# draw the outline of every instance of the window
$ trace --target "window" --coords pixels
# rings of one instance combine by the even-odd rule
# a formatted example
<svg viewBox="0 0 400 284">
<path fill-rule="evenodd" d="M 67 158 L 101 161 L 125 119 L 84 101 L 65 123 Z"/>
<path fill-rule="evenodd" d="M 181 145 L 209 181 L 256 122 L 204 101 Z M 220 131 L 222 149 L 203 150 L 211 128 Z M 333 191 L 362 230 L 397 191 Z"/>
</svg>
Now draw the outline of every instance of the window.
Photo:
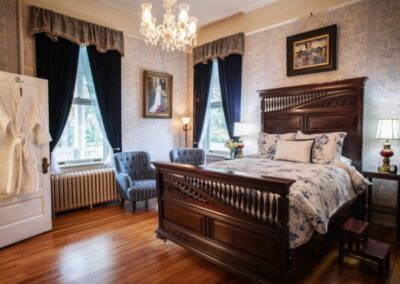
<svg viewBox="0 0 400 284">
<path fill-rule="evenodd" d="M 56 157 L 59 164 L 68 164 L 87 163 L 105 160 L 110 150 L 110 146 L 105 138 L 100 113 L 98 108 L 90 66 L 86 48 L 81 48 L 79 57 L 77 75 L 73 101 L 67 122 L 62 135 L 56 149 Z"/>
<path fill-rule="evenodd" d="M 218 64 L 217 60 L 213 62 L 212 77 L 210 87 L 210 91 L 205 124 L 203 134 L 202 147 L 207 150 L 211 152 L 228 152 L 227 148 L 225 148 L 224 144 L 229 138 L 222 103 L 221 93 L 219 79 Z"/>
</svg>

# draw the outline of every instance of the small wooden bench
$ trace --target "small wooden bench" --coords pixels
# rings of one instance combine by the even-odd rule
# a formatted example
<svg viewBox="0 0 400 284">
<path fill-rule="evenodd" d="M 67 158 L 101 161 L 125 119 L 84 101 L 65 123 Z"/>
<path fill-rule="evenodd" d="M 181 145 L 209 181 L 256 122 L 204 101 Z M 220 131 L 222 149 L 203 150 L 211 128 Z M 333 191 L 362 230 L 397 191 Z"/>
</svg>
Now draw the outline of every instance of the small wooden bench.
<svg viewBox="0 0 400 284">
<path fill-rule="evenodd" d="M 381 277 L 384 273 L 389 271 L 390 265 L 389 261 L 390 257 L 389 250 L 390 252 L 390 245 L 368 238 L 368 228 L 369 224 L 360 220 L 350 218 L 342 225 L 341 229 L 339 249 L 339 261 L 342 265 L 345 252 L 370 260 L 378 264 L 378 272 Z M 355 247 L 353 247 L 353 242 L 355 243 Z"/>
<path fill-rule="evenodd" d="M 388 244 L 384 243 L 371 239 L 367 239 L 367 240 L 360 252 L 360 256 L 361 256 L 372 261 L 377 263 L 378 265 L 378 273 L 382 276 L 390 270 L 390 257 L 389 250 L 390 246 Z"/>
<path fill-rule="evenodd" d="M 369 224 L 360 220 L 350 218 L 342 225 L 341 230 L 340 238 L 339 253 L 339 262 L 343 264 L 344 253 L 347 252 L 355 254 L 359 254 L 360 250 L 361 243 L 367 240 L 368 236 L 368 228 Z M 353 242 L 355 242 L 355 248 L 353 248 Z M 347 248 L 344 246 L 347 242 Z"/>
</svg>

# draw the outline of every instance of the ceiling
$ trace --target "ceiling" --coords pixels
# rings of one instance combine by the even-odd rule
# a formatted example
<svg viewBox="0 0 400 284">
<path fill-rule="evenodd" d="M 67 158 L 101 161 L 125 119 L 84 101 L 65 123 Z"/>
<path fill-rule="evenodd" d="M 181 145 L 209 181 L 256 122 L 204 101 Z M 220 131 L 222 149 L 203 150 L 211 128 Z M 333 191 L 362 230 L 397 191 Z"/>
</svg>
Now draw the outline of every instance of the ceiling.
<svg viewBox="0 0 400 284">
<path fill-rule="evenodd" d="M 252 11 L 279 1 L 280 0 L 181 0 L 183 1 L 178 0 L 178 3 L 188 3 L 191 7 L 189 14 L 198 18 L 199 22 L 198 23 L 200 27 L 223 19 L 239 13 L 247 13 Z M 152 13 L 156 18 L 158 23 L 160 22 L 163 13 L 162 4 L 162 0 L 95 0 L 98 2 L 118 10 L 131 14 L 139 21 L 141 17 L 141 4 L 145 2 L 152 3 L 153 5 Z"/>
</svg>

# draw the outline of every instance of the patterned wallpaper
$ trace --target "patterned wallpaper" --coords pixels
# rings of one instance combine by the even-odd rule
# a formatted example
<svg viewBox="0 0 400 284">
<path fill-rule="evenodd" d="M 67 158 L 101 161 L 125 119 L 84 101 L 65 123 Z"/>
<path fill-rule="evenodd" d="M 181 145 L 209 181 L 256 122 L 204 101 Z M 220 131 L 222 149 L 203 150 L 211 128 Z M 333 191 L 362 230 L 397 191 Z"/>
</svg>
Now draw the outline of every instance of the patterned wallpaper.
<svg viewBox="0 0 400 284">
<path fill-rule="evenodd" d="M 169 150 L 176 146 L 184 147 L 184 134 L 182 128 L 181 117 L 188 115 L 187 85 L 188 87 L 188 57 L 187 53 L 181 52 L 165 52 L 159 47 L 154 47 L 146 46 L 143 40 L 125 35 L 125 56 L 122 61 L 122 124 L 123 134 L 122 138 L 124 151 L 135 150 L 142 150 L 149 151 L 153 160 L 169 160 Z M 143 102 L 143 70 L 149 70 L 169 73 L 173 75 L 173 119 L 165 119 L 143 118 L 142 114 Z"/>
<path fill-rule="evenodd" d="M 18 27 L 18 0 L 0 0 L 0 55 L 0 70 L 13 73 L 19 73 L 19 56 L 18 52 L 19 50 Z"/>
<path fill-rule="evenodd" d="M 246 153 L 255 152 L 257 148 L 257 132 L 260 128 L 260 119 L 258 90 L 278 87 L 330 81 L 363 76 L 369 77 L 365 90 L 363 160 L 364 168 L 371 167 L 376 168 L 381 162 L 379 152 L 384 142 L 374 139 L 378 118 L 391 117 L 400 119 L 400 0 L 366 0 L 338 9 L 316 14 L 315 17 L 305 18 L 268 30 L 246 36 L 246 50 L 244 58 L 243 99 L 242 121 L 252 123 L 252 135 L 246 139 Z M 286 77 L 286 37 L 291 35 L 326 26 L 333 24 L 338 24 L 338 69 L 334 71 L 290 77 Z M 382 188 L 379 195 L 375 195 L 380 203 L 394 205 L 395 187 L 393 183 L 377 182 L 377 186 Z M 394 164 L 400 165 L 400 141 L 391 141 L 395 154 L 392 160 Z M 383 190 L 387 185 L 390 190 Z"/>
</svg>

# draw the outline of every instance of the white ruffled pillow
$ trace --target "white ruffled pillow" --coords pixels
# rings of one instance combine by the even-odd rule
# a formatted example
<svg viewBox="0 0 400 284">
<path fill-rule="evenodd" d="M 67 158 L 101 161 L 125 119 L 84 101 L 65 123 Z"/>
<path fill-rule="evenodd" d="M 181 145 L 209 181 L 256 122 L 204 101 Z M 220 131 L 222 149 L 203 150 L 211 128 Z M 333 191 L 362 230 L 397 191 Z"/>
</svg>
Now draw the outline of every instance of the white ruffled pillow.
<svg viewBox="0 0 400 284">
<path fill-rule="evenodd" d="M 260 158 L 271 159 L 273 159 L 275 155 L 276 150 L 277 140 L 295 140 L 297 135 L 297 133 L 274 134 L 270 134 L 261 132 L 259 133 L 258 148 L 258 154 Z"/>
<path fill-rule="evenodd" d="M 329 162 L 339 160 L 341 155 L 343 146 L 344 140 L 347 134 L 346 132 L 319 133 L 317 134 L 305 134 L 300 131 L 297 134 L 297 139 L 315 139 L 315 141 L 312 152 L 312 158 L 313 162 Z"/>
<path fill-rule="evenodd" d="M 352 160 L 344 156 L 340 156 L 339 161 L 344 163 L 348 165 L 352 165 Z"/>
<path fill-rule="evenodd" d="M 278 140 L 274 160 L 281 160 L 297 162 L 304 163 L 310 163 L 311 161 L 312 148 L 315 141 L 313 138 L 308 140 L 298 140 L 292 141 Z"/>
</svg>

